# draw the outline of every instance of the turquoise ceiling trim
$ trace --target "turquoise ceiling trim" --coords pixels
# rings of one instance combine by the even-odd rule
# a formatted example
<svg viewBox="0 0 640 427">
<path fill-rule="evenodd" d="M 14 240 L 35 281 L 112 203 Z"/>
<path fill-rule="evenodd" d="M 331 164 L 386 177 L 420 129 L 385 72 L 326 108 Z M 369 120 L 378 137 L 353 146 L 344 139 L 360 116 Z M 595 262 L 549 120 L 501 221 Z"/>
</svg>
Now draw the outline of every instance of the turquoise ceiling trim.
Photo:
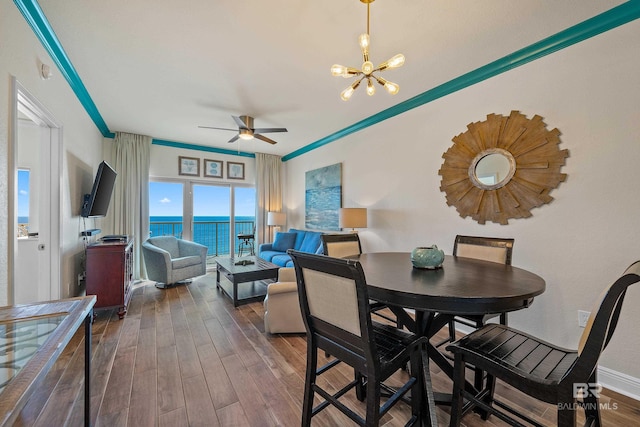
<svg viewBox="0 0 640 427">
<path fill-rule="evenodd" d="M 170 147 L 175 148 L 179 148 L 210 152 L 244 157 L 255 158 L 255 154 L 251 153 L 234 150 L 211 147 L 179 142 L 164 140 L 153 139 L 151 144 Z"/>
<path fill-rule="evenodd" d="M 104 137 L 114 138 L 115 134 L 111 132 L 102 117 L 62 46 L 60 42 L 36 0 L 13 0 L 17 7 L 51 57 L 85 109 Z"/>
<path fill-rule="evenodd" d="M 339 139 L 412 109 L 420 106 L 530 62 L 634 20 L 640 18 L 640 0 L 631 0 L 596 16 L 506 56 L 402 102 L 351 125 L 288 154 L 282 157 L 283 162 L 287 161 L 321 147 Z"/>
<path fill-rule="evenodd" d="M 640 0 L 631 0 L 621 5 L 495 61 L 409 99 L 305 146 L 282 157 L 282 161 L 287 161 L 380 122 L 512 69 L 639 18 L 640 14 Z M 104 137 L 114 138 L 115 134 L 111 132 L 103 119 L 36 0 L 14 0 L 14 2 L 65 78 L 81 103 Z M 177 142 L 153 139 L 153 144 L 255 158 L 255 154 Z"/>
</svg>

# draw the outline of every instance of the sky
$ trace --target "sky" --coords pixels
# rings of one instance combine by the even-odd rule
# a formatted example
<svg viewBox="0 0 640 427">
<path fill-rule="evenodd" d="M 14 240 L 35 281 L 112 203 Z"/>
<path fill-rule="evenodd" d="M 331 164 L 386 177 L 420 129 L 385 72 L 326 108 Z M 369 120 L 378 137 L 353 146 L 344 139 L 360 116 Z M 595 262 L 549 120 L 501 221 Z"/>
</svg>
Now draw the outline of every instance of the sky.
<svg viewBox="0 0 640 427">
<path fill-rule="evenodd" d="M 175 182 L 150 182 L 149 191 L 149 210 L 150 216 L 183 216 L 183 184 Z M 230 204 L 229 202 L 231 187 L 227 186 L 206 185 L 194 184 L 194 203 L 193 212 L 194 216 L 230 216 Z M 247 187 L 235 187 L 235 216 L 255 216 L 255 189 Z"/>
<path fill-rule="evenodd" d="M 29 217 L 29 196 L 30 174 L 29 170 L 19 169 L 18 172 L 18 198 L 17 202 L 18 208 L 18 217 Z"/>
</svg>

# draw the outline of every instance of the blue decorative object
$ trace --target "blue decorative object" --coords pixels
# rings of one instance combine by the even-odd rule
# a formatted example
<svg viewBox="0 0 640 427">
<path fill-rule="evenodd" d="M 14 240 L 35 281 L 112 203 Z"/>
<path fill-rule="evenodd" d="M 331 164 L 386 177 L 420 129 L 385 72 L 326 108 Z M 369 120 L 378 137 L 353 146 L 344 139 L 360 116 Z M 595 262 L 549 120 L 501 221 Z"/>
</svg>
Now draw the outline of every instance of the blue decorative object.
<svg viewBox="0 0 640 427">
<path fill-rule="evenodd" d="M 339 211 L 342 201 L 341 172 L 341 163 L 340 163 L 305 172 L 305 227 L 309 229 L 318 230 L 340 230 L 339 221 Z"/>
<path fill-rule="evenodd" d="M 273 246 L 273 250 L 281 252 L 285 252 L 289 249 L 293 249 L 296 239 L 296 233 L 277 232 L 274 239 Z"/>
<path fill-rule="evenodd" d="M 444 260 L 444 252 L 435 245 L 427 247 L 416 247 L 411 253 L 411 262 L 415 268 L 428 269 L 433 269 L 440 268 Z"/>
</svg>

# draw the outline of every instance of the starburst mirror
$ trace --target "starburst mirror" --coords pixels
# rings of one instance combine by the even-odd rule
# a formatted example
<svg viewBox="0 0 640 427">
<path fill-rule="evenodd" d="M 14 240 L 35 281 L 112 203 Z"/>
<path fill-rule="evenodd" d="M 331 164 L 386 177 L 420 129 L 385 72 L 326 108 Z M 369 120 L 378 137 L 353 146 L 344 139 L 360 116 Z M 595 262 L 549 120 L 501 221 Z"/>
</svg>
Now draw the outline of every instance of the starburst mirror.
<svg viewBox="0 0 640 427">
<path fill-rule="evenodd" d="M 559 129 L 548 130 L 542 118 L 536 114 L 531 120 L 518 111 L 512 111 L 508 117 L 496 114 L 489 114 L 486 121 L 471 123 L 467 126 L 467 131 L 453 138 L 454 143 L 443 155 L 444 161 L 439 172 L 441 179 L 440 190 L 445 192 L 448 206 L 455 206 L 462 218 L 469 216 L 482 225 L 488 221 L 505 225 L 511 219 L 531 217 L 531 209 L 553 201 L 549 193 L 566 179 L 566 174 L 560 172 L 569 154 L 568 149 L 560 150 Z"/>
</svg>

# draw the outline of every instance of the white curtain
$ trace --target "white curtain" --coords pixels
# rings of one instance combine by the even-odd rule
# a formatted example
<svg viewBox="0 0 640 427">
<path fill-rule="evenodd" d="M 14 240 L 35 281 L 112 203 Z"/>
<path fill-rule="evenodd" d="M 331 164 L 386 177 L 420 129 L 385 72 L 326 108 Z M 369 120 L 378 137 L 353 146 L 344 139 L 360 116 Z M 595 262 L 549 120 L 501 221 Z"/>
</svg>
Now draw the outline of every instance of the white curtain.
<svg viewBox="0 0 640 427">
<path fill-rule="evenodd" d="M 274 212 L 281 212 L 283 202 L 281 169 L 282 162 L 280 156 L 271 155 L 263 153 L 256 153 L 256 191 L 257 203 L 256 222 L 257 238 L 258 244 L 272 242 L 273 240 L 273 230 L 267 226 L 267 213 L 271 211 Z"/>
<path fill-rule="evenodd" d="M 141 254 L 141 243 L 147 239 L 149 232 L 149 175 L 150 153 L 152 138 L 148 136 L 117 132 L 112 149 L 113 166 L 118 174 L 115 183 L 112 203 L 107 220 L 115 234 L 126 234 L 134 237 L 134 278 L 146 278 L 146 272 Z"/>
</svg>

